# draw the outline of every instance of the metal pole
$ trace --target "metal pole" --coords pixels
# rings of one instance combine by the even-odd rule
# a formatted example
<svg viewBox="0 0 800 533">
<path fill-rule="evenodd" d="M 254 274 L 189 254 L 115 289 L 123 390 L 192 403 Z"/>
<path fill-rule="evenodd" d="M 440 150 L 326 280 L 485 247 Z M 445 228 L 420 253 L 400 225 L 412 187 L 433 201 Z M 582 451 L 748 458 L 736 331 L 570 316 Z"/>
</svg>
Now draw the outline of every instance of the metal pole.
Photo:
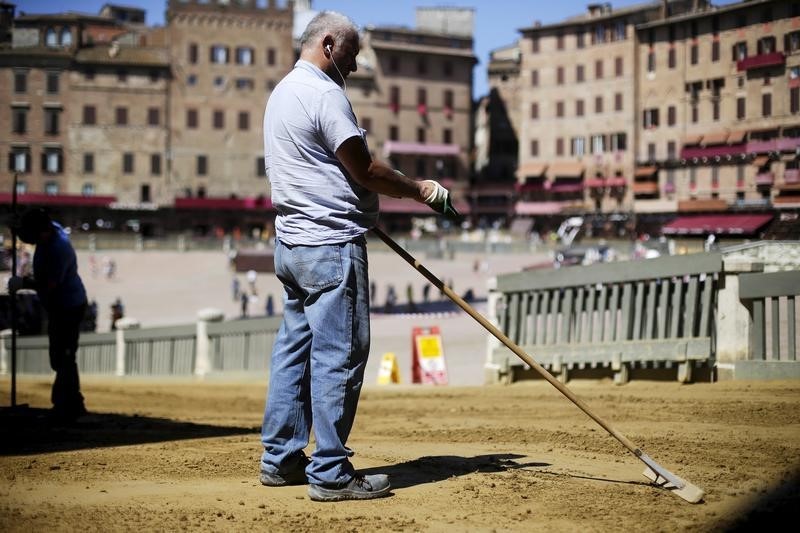
<svg viewBox="0 0 800 533">
<path fill-rule="evenodd" d="M 11 327 L 11 407 L 16 407 L 16 380 L 17 348 L 17 306 L 16 291 L 12 291 L 10 297 L 11 311 L 10 309 Z M 11 216 L 10 230 L 12 243 L 11 248 L 12 259 L 11 264 L 11 275 L 16 277 L 17 271 L 17 245 L 16 224 L 17 194 L 18 174 L 15 173 L 13 179 Z"/>
</svg>

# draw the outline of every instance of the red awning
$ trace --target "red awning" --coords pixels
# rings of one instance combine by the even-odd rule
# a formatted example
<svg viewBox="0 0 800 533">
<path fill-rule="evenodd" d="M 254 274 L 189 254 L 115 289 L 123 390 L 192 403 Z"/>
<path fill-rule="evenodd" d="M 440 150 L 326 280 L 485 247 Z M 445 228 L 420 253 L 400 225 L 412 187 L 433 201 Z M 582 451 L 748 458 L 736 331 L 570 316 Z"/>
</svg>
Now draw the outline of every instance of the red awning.
<svg viewBox="0 0 800 533">
<path fill-rule="evenodd" d="M 606 185 L 610 187 L 624 187 L 628 184 L 624 177 L 610 177 L 606 179 Z"/>
<path fill-rule="evenodd" d="M 586 187 L 591 188 L 602 188 L 606 186 L 606 181 L 602 178 L 590 178 L 585 180 Z"/>
<path fill-rule="evenodd" d="M 379 198 L 379 211 L 383 213 L 404 214 L 434 216 L 437 214 L 427 205 L 406 198 L 395 198 L 381 195 Z M 469 213 L 469 205 L 464 201 L 458 200 L 454 202 L 454 208 L 462 215 Z"/>
<path fill-rule="evenodd" d="M 770 214 L 744 214 L 738 215 L 726 214 L 718 215 L 700 215 L 679 217 L 663 227 L 662 232 L 666 235 L 685 235 L 721 234 L 750 235 L 756 232 L 774 217 Z"/>
<path fill-rule="evenodd" d="M 116 201 L 116 196 L 98 196 L 59 194 L 54 195 L 39 193 L 26 193 L 17 195 L 17 200 L 20 205 L 45 205 L 78 206 L 107 207 Z M 12 201 L 12 194 L 4 192 L 0 194 L 0 203 L 5 203 L 10 204 Z"/>
<path fill-rule="evenodd" d="M 583 182 L 574 182 L 572 183 L 549 183 L 547 188 L 550 192 L 561 193 L 579 192 L 583 190 L 584 186 Z"/>
<path fill-rule="evenodd" d="M 189 198 L 175 198 L 174 208 L 179 209 L 206 209 L 241 210 L 264 209 L 272 209 L 272 204 L 270 198 L 247 197 L 249 198 L 221 198 L 207 197 L 203 198 L 197 197 Z"/>
</svg>

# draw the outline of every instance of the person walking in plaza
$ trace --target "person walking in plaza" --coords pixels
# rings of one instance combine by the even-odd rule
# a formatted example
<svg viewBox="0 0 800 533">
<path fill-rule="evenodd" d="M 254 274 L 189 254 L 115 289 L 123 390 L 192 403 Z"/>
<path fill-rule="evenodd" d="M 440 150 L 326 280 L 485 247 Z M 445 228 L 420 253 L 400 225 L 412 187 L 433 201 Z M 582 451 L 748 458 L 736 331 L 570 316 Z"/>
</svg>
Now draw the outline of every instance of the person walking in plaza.
<svg viewBox="0 0 800 533">
<path fill-rule="evenodd" d="M 23 288 L 34 288 L 47 314 L 48 344 L 50 366 L 56 373 L 51 392 L 52 410 L 53 419 L 58 422 L 72 422 L 87 413 L 81 391 L 76 356 L 79 343 L 80 328 L 85 314 L 87 299 L 85 288 L 79 275 L 76 254 L 62 226 L 52 220 L 45 210 L 33 207 L 24 213 L 18 223 L 17 234 L 22 241 L 35 246 L 32 277 L 13 276 L 8 283 L 9 292 L 15 292 Z"/>
<path fill-rule="evenodd" d="M 425 202 L 441 214 L 451 207 L 448 191 L 432 180 L 416 181 L 372 159 L 345 92 L 347 75 L 357 70 L 356 57 L 359 52 L 359 33 L 352 21 L 338 12 L 321 12 L 311 20 L 300 39 L 300 60 L 272 92 L 265 108 L 263 132 L 266 174 L 270 182 L 276 217 L 275 273 L 283 285 L 283 321 L 273 347 L 269 387 L 260 438 L 264 449 L 260 463 L 260 481 L 264 486 L 278 486 L 309 483 L 308 496 L 315 501 L 369 499 L 389 495 L 389 478 L 382 474 L 364 475 L 356 471 L 349 458 L 355 453 L 346 446 L 358 405 L 370 343 L 369 314 L 369 283 L 365 233 L 378 222 L 378 193 Z M 313 425 L 316 447 L 310 459 L 304 454 Z"/>
</svg>

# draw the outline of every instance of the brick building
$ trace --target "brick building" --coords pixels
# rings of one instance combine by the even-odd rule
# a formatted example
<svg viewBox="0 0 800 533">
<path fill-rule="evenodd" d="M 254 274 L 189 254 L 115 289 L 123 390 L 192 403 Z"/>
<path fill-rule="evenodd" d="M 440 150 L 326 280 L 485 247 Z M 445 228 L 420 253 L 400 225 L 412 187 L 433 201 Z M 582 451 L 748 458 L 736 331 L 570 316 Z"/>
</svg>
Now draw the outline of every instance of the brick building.
<svg viewBox="0 0 800 533">
<path fill-rule="evenodd" d="M 561 22 L 522 29 L 516 66 L 505 48 L 494 51 L 489 67 L 491 92 L 518 116 L 518 184 L 514 215 L 558 220 L 575 213 L 605 220 L 612 216 L 635 219 L 641 229 L 658 232 L 664 222 L 675 221 L 664 229 L 666 233 L 757 232 L 780 210 L 797 208 L 796 160 L 798 115 L 798 12 L 800 3 L 787 1 L 749 1 L 718 7 L 703 1 L 661 0 L 613 10 L 609 4 L 590 4 L 586 13 Z M 675 220 L 677 214 L 691 211 L 711 215 L 737 211 L 756 216 L 748 222 L 738 217 Z M 508 133 L 493 125 L 488 136 L 502 138 Z M 493 167 L 492 180 L 506 176 Z"/>
</svg>

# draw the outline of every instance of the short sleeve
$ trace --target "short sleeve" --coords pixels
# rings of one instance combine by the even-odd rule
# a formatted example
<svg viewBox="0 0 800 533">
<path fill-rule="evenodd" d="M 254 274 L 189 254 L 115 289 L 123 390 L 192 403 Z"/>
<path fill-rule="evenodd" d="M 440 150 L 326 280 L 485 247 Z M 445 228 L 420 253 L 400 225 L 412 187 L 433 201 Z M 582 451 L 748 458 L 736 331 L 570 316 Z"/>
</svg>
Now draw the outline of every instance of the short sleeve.
<svg viewBox="0 0 800 533">
<path fill-rule="evenodd" d="M 344 141 L 354 136 L 363 137 L 349 102 L 341 90 L 329 90 L 322 94 L 319 110 L 318 122 L 320 126 L 320 135 L 326 146 L 334 153 Z"/>
</svg>

